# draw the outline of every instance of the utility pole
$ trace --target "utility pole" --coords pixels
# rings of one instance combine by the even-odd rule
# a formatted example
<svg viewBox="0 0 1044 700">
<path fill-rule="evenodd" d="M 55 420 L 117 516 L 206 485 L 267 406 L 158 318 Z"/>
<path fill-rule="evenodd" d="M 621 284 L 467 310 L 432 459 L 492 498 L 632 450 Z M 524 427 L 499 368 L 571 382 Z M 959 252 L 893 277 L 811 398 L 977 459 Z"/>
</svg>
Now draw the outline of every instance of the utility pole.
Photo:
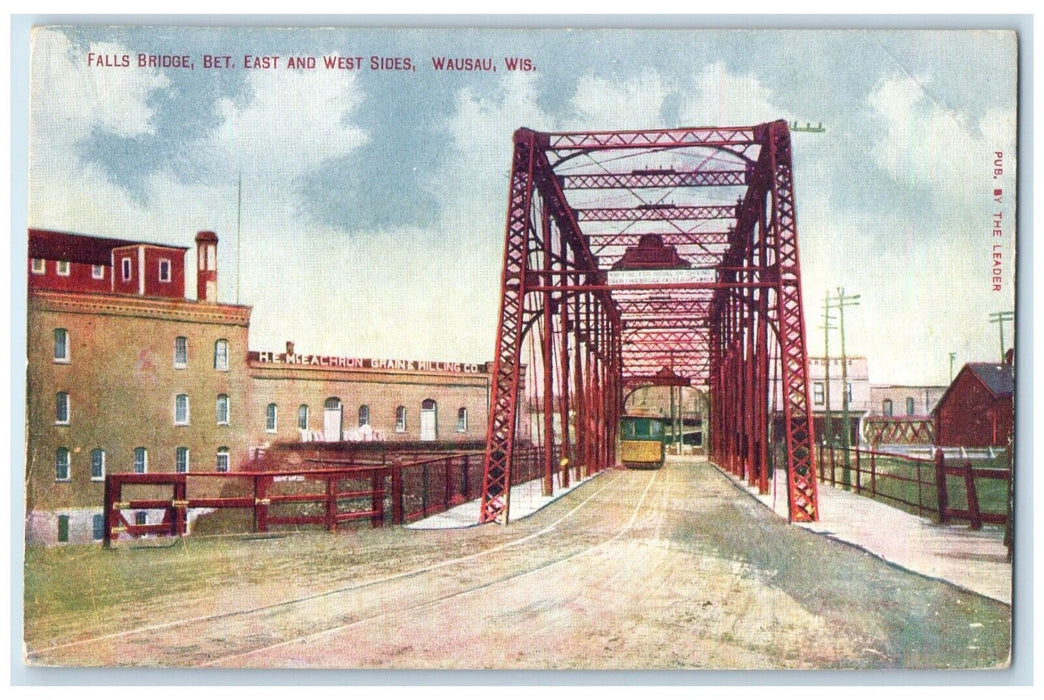
<svg viewBox="0 0 1044 700">
<path fill-rule="evenodd" d="M 1000 333 L 1001 364 L 1003 364 L 1005 360 L 1005 345 L 1004 340 L 1003 325 L 1005 321 L 1014 321 L 1015 316 L 1014 311 L 1003 311 L 989 314 L 991 324 L 992 323 L 997 323 L 999 327 Z"/>
<path fill-rule="evenodd" d="M 824 439 L 832 444 L 832 416 L 830 398 L 830 375 L 829 364 L 830 360 L 829 351 L 829 330 L 836 330 L 837 326 L 830 325 L 834 318 L 830 313 L 830 295 L 829 290 L 826 290 L 823 312 L 824 345 L 825 365 L 825 376 L 824 380 L 825 398 L 824 433 Z"/>
<path fill-rule="evenodd" d="M 956 357 L 956 352 L 950 352 L 949 355 L 950 368 L 949 379 L 950 383 L 952 384 L 954 376 L 954 365 Z"/>
<path fill-rule="evenodd" d="M 860 295 L 846 295 L 843 287 L 837 287 L 837 297 L 832 300 L 839 312 L 839 323 L 841 350 L 842 380 L 842 444 L 844 449 L 843 466 L 843 481 L 847 484 L 850 478 L 850 458 L 849 453 L 851 445 L 849 410 L 849 399 L 847 365 L 847 359 L 845 345 L 844 320 L 844 307 L 849 306 L 858 306 Z"/>
</svg>

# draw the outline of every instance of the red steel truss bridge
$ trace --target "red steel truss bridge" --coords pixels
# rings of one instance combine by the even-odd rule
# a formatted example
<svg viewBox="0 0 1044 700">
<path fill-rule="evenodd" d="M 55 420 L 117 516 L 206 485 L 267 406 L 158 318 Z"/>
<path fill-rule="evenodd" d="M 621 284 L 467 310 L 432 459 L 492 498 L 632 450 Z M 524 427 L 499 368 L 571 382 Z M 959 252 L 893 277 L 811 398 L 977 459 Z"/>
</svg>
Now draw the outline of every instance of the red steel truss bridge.
<svg viewBox="0 0 1044 700">
<path fill-rule="evenodd" d="M 499 318 L 482 489 L 480 522 L 507 522 L 512 479 L 521 446 L 541 448 L 545 493 L 550 493 L 556 471 L 562 482 L 613 466 L 625 391 L 641 385 L 689 385 L 709 393 L 709 458 L 767 493 L 772 469 L 785 469 L 791 521 L 818 520 L 817 498 L 793 180 L 790 132 L 784 120 L 752 126 L 547 134 L 523 128 L 515 132 L 507 216 Z"/>
</svg>

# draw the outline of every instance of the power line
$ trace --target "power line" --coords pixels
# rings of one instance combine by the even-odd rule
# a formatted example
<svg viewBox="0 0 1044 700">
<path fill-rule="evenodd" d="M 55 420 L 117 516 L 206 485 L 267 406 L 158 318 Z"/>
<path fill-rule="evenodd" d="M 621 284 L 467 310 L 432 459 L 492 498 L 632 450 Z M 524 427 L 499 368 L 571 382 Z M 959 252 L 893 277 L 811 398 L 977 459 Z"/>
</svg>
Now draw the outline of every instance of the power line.
<svg viewBox="0 0 1044 700">
<path fill-rule="evenodd" d="M 990 322 L 998 324 L 1000 334 L 1001 364 L 1005 362 L 1005 350 L 1004 333 L 1003 329 L 1005 321 L 1014 321 L 1015 315 L 1014 311 L 1002 311 L 989 314 Z"/>
<path fill-rule="evenodd" d="M 824 379 L 825 393 L 824 438 L 832 441 L 832 416 L 830 398 L 830 378 L 829 365 L 830 361 L 829 348 L 829 330 L 837 330 L 837 326 L 830 324 L 835 319 L 830 314 L 830 295 L 829 290 L 826 290 L 823 309 L 823 324 L 821 327 L 824 331 L 824 345 L 825 375 Z"/>
<path fill-rule="evenodd" d="M 839 325 L 841 349 L 842 379 L 842 443 L 844 450 L 843 477 L 846 484 L 849 479 L 849 471 L 850 463 L 849 452 L 851 445 L 851 437 L 849 407 L 849 396 L 844 326 L 844 308 L 848 306 L 858 306 L 860 295 L 847 295 L 842 287 L 838 287 L 836 297 L 832 298 L 828 297 L 828 303 L 832 303 L 839 312 Z"/>
</svg>

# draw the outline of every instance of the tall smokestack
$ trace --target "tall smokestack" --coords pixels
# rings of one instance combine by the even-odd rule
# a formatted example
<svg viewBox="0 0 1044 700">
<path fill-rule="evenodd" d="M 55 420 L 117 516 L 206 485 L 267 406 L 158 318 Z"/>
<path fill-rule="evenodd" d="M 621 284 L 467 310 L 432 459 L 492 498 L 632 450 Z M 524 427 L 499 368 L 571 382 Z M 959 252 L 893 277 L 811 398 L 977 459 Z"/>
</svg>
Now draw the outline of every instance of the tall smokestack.
<svg viewBox="0 0 1044 700">
<path fill-rule="evenodd" d="M 195 238 L 197 245 L 197 301 L 217 303 L 217 249 L 218 237 L 213 231 L 200 231 Z"/>
</svg>

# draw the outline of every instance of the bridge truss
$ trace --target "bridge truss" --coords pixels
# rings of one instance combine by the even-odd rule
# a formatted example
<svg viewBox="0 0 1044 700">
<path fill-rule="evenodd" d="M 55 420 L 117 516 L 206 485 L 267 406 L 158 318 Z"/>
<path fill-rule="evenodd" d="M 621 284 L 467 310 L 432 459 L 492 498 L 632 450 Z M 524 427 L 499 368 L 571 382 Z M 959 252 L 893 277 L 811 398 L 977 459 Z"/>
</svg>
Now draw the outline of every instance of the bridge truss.
<svg viewBox="0 0 1044 700">
<path fill-rule="evenodd" d="M 767 493 L 772 468 L 785 468 L 791 521 L 818 520 L 817 499 L 793 181 L 790 135 L 785 121 L 743 127 L 564 133 L 516 130 L 509 192 L 499 321 L 494 359 L 480 521 L 507 521 L 512 473 L 522 452 L 515 446 L 531 443 L 543 464 L 545 494 L 551 491 L 556 472 L 562 484 L 614 465 L 618 418 L 623 408 L 624 389 L 667 374 L 710 392 L 710 459 Z"/>
</svg>

